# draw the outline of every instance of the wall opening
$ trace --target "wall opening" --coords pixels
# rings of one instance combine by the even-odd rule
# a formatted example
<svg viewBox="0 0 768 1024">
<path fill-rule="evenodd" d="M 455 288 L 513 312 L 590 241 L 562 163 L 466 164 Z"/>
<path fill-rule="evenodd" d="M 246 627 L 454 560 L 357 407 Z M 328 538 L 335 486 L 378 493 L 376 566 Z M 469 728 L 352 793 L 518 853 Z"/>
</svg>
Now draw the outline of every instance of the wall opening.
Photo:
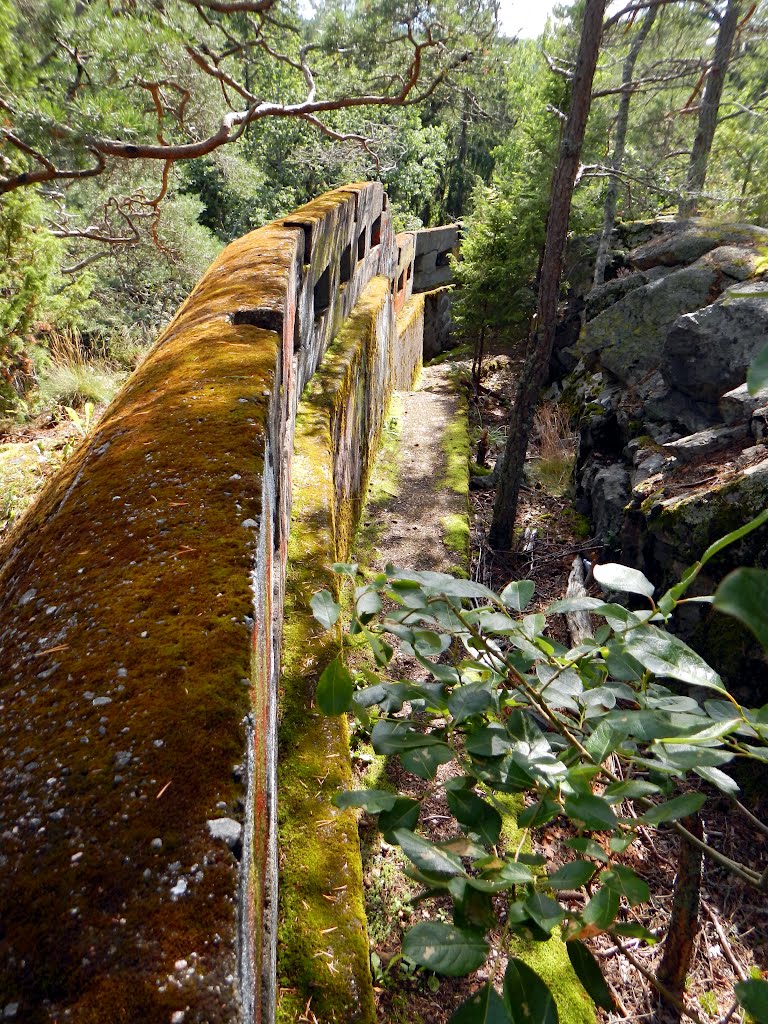
<svg viewBox="0 0 768 1024">
<path fill-rule="evenodd" d="M 312 225 L 308 223 L 289 221 L 284 221 L 285 227 L 297 227 L 303 229 L 304 239 L 304 245 L 303 262 L 305 265 L 311 263 L 312 253 Z"/>
<path fill-rule="evenodd" d="M 413 272 L 413 263 L 411 262 L 410 261 L 407 267 L 407 272 L 406 279 L 409 280 L 412 278 Z"/>
<path fill-rule="evenodd" d="M 371 246 L 372 248 L 380 244 L 381 238 L 381 214 L 373 223 L 371 226 Z"/>
<path fill-rule="evenodd" d="M 352 270 L 351 249 L 351 243 L 346 246 L 341 255 L 339 267 L 340 279 L 340 283 L 343 284 L 347 283 L 350 279 Z"/>
<path fill-rule="evenodd" d="M 366 228 L 363 228 L 358 237 L 357 246 L 357 257 L 358 261 L 364 258 L 366 251 Z"/>
<path fill-rule="evenodd" d="M 279 310 L 262 308 L 237 310 L 232 316 L 232 324 L 237 325 L 248 325 L 274 332 L 282 337 L 283 329 L 283 312 Z"/>
<path fill-rule="evenodd" d="M 436 267 L 449 267 L 449 258 L 452 250 L 446 250 L 439 253 L 436 258 Z"/>
<path fill-rule="evenodd" d="M 400 275 L 397 285 L 397 290 L 402 292 L 405 282 L 405 270 Z"/>
<path fill-rule="evenodd" d="M 314 287 L 313 298 L 313 308 L 315 317 L 322 315 L 328 308 L 330 304 L 330 266 L 325 269 L 320 277 Z"/>
</svg>

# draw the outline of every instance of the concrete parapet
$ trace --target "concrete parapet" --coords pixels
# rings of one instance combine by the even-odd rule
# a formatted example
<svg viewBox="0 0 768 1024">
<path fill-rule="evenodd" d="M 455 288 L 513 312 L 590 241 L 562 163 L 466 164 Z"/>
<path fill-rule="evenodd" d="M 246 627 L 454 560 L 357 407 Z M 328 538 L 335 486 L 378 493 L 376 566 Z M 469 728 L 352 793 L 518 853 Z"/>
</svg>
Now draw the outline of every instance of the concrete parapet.
<svg viewBox="0 0 768 1024">
<path fill-rule="evenodd" d="M 298 397 L 371 279 L 382 274 L 391 282 L 396 266 L 394 239 L 382 187 L 375 183 L 341 188 L 230 245 L 210 268 L 87 441 L 40 497 L 3 552 L 0 570 L 0 707 L 5 738 L 0 790 L 2 942 L 0 946 L 0 1005 L 19 1003 L 18 1019 L 30 1024 L 53 1021 L 212 1024 L 272 1021 L 275 1003 L 276 863 L 276 700 L 290 506 L 293 435 Z"/>
</svg>

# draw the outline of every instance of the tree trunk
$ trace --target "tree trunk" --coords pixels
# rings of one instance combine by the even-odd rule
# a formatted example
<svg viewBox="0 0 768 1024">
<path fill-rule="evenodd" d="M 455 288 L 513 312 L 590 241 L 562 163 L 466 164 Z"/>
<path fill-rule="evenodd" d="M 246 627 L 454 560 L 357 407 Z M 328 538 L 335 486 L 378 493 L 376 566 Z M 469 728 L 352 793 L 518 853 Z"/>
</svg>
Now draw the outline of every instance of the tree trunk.
<svg viewBox="0 0 768 1024">
<path fill-rule="evenodd" d="M 702 863 L 702 851 L 681 838 L 678 870 L 675 881 L 672 909 L 664 947 L 664 954 L 657 972 L 657 979 L 679 999 L 683 998 L 685 981 L 691 962 L 695 941 L 699 928 L 699 909 Z M 702 838 L 702 825 L 698 814 L 683 820 L 683 825 L 698 838 Z M 662 998 L 662 1003 L 668 1013 L 661 1012 L 659 1016 L 674 1015 L 675 1020 L 680 1021 L 680 1012 Z"/>
<path fill-rule="evenodd" d="M 697 213 L 699 196 L 703 189 L 706 177 L 709 157 L 715 132 L 719 107 L 739 18 L 741 0 L 729 0 L 720 24 L 711 65 L 707 78 L 699 111 L 697 130 L 689 163 L 684 196 L 680 201 L 679 214 L 682 218 Z"/>
<path fill-rule="evenodd" d="M 572 85 L 571 102 L 557 166 L 553 180 L 543 261 L 539 285 L 536 330 L 520 379 L 504 452 L 489 537 L 492 546 L 502 548 L 511 546 L 512 536 L 529 437 L 540 388 L 546 378 L 554 340 L 560 288 L 561 267 L 572 197 L 591 100 L 591 91 L 600 45 L 606 0 L 587 0 L 585 9 L 578 55 Z"/>
<path fill-rule="evenodd" d="M 622 91 L 617 114 L 613 154 L 611 163 L 612 173 L 609 178 L 604 207 L 604 219 L 601 237 L 597 254 L 593 282 L 593 288 L 603 284 L 608 257 L 608 253 L 616 215 L 616 209 L 619 190 L 619 174 L 623 166 L 632 92 L 631 84 L 633 80 L 635 67 L 639 54 L 659 11 L 659 6 L 649 8 L 637 33 L 623 65 L 622 74 Z"/>
</svg>

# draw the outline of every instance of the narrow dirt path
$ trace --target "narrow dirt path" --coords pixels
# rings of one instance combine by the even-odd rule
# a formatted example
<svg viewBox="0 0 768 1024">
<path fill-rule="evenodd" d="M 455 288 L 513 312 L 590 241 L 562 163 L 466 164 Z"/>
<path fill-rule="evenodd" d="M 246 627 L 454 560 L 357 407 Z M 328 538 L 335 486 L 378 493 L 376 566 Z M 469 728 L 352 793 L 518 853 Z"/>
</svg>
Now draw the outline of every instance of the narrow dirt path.
<svg viewBox="0 0 768 1024">
<path fill-rule="evenodd" d="M 450 376 L 450 363 L 424 367 L 417 389 L 396 394 L 385 431 L 382 448 L 372 475 L 368 499 L 354 553 L 365 568 L 380 569 L 390 562 L 402 568 L 448 572 L 466 568 L 468 556 L 467 439 L 466 410 Z"/>
</svg>

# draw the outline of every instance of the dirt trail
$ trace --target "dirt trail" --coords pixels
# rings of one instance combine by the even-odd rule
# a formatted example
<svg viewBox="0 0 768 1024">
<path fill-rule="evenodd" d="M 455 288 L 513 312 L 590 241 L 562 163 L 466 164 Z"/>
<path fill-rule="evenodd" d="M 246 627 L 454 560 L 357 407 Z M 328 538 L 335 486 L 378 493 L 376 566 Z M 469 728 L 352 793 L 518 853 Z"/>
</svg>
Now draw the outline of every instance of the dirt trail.
<svg viewBox="0 0 768 1024">
<path fill-rule="evenodd" d="M 449 364 L 425 367 L 415 391 L 399 393 L 395 396 L 381 451 L 374 468 L 355 552 L 363 566 L 380 569 L 389 562 L 404 568 L 447 572 L 466 567 L 468 541 L 466 468 L 457 472 L 452 465 L 454 456 L 457 467 L 466 462 L 466 421 L 464 407 L 449 375 Z M 451 459 L 447 452 L 454 449 Z"/>
</svg>

